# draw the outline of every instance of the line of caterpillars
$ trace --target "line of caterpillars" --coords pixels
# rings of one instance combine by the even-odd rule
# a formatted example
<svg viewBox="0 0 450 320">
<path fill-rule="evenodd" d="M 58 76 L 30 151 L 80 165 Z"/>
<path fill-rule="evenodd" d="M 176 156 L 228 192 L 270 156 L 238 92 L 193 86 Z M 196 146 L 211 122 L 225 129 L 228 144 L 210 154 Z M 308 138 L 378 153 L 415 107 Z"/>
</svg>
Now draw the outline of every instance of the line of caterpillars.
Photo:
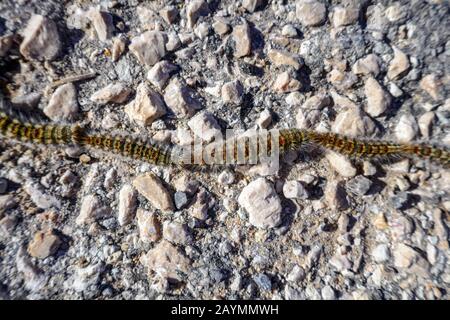
<svg viewBox="0 0 450 320">
<path fill-rule="evenodd" d="M 40 125 L 23 123 L 0 112 L 0 132 L 3 136 L 26 142 L 45 144 L 68 145 L 85 145 L 142 160 L 159 165 L 171 165 L 176 163 L 171 156 L 171 147 L 154 143 L 144 143 L 131 138 L 117 136 L 88 134 L 80 126 Z M 322 133 L 311 130 L 288 129 L 279 131 L 279 148 L 280 152 L 297 149 L 306 143 L 311 143 L 329 150 L 332 150 L 350 157 L 361 158 L 380 158 L 392 156 L 402 158 L 413 156 L 434 161 L 448 168 L 450 164 L 450 152 L 444 149 L 421 144 L 400 144 L 388 142 L 363 140 L 351 138 L 333 133 Z M 237 148 L 235 140 L 232 149 L 224 148 L 223 159 L 237 159 Z M 245 140 L 244 149 L 245 160 L 249 156 L 251 145 Z M 266 141 L 266 151 L 270 153 L 272 148 L 271 143 L 270 131 Z M 194 163 L 194 152 L 190 161 Z"/>
</svg>

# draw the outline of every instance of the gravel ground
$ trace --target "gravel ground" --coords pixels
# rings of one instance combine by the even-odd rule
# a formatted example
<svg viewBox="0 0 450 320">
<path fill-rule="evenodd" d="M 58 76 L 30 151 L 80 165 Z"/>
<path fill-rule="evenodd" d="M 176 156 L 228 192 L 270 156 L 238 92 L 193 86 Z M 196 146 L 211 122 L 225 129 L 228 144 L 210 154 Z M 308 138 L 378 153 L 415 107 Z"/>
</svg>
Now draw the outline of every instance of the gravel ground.
<svg viewBox="0 0 450 320">
<path fill-rule="evenodd" d="M 209 168 L 193 171 L 177 167 L 160 167 L 83 148 L 28 145 L 0 138 L 0 297 L 11 299 L 449 299 L 450 279 L 448 230 L 450 203 L 450 171 L 424 161 L 409 158 L 389 163 L 369 162 L 306 149 L 286 155 L 279 170 L 268 166 Z M 447 0 L 410 1 L 258 0 L 229 1 L 49 0 L 4 0 L 0 2 L 0 82 L 2 93 L 18 108 L 28 109 L 57 123 L 79 123 L 96 131 L 146 136 L 166 143 L 189 144 L 194 134 L 207 142 L 215 132 L 233 129 L 300 127 L 380 139 L 450 145 L 449 118 L 450 19 Z"/>
</svg>

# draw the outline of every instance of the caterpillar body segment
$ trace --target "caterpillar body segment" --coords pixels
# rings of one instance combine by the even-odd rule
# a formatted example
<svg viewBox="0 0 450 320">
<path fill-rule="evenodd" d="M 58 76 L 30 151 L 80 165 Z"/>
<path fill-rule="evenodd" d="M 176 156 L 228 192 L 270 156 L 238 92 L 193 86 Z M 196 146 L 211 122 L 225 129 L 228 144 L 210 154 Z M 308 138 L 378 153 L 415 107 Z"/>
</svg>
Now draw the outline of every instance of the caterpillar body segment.
<svg viewBox="0 0 450 320">
<path fill-rule="evenodd" d="M 158 165 L 167 165 L 171 164 L 171 151 L 169 147 L 159 145 L 151 143 L 143 143 L 137 140 L 118 136 L 102 135 L 84 135 L 79 143 L 95 148 L 100 149 L 125 156 L 141 160 Z"/>
<path fill-rule="evenodd" d="M 43 144 L 77 144 L 79 139 L 78 138 L 80 130 L 79 127 L 75 127 L 54 125 L 46 124 L 48 125 L 39 125 L 21 122 L 11 118 L 2 112 L 0 115 L 0 133 L 5 137 L 28 142 Z"/>
<path fill-rule="evenodd" d="M 403 144 L 381 141 L 374 141 L 348 137 L 334 133 L 324 133 L 311 130 L 291 129 L 260 132 L 216 142 L 211 146 L 198 146 L 172 147 L 150 142 L 144 143 L 132 138 L 104 134 L 90 134 L 84 129 L 76 125 L 70 126 L 46 124 L 42 125 L 18 121 L 4 113 L 0 113 L 0 134 L 9 139 L 41 144 L 70 145 L 84 145 L 141 160 L 157 165 L 199 164 L 203 165 L 240 164 L 256 164 L 290 150 L 296 150 L 307 144 L 311 144 L 355 158 L 405 158 L 413 156 L 434 161 L 446 167 L 450 167 L 450 153 L 447 149 L 421 144 Z"/>
</svg>

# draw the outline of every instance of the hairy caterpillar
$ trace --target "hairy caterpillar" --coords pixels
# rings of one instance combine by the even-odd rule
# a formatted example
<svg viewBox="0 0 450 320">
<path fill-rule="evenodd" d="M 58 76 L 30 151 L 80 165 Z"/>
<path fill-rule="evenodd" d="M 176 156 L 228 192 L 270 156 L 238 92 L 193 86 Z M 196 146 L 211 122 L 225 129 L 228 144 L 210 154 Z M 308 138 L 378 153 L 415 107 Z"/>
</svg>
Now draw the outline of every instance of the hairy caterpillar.
<svg viewBox="0 0 450 320">
<path fill-rule="evenodd" d="M 268 131 L 267 135 L 256 134 L 253 140 L 250 136 L 226 140 L 212 148 L 203 148 L 199 152 L 192 146 L 182 148 L 163 145 L 151 142 L 142 142 L 132 138 L 98 134 L 90 134 L 77 125 L 72 126 L 54 125 L 37 125 L 18 121 L 1 112 L 0 117 L 0 132 L 3 136 L 26 142 L 45 144 L 68 145 L 86 145 L 94 148 L 101 149 L 158 165 L 191 164 L 255 164 L 262 159 L 262 154 L 271 155 L 285 152 L 286 150 L 299 149 L 303 144 L 308 143 L 319 146 L 327 150 L 332 150 L 350 157 L 361 158 L 380 158 L 394 156 L 402 158 L 412 156 L 432 160 L 446 167 L 450 165 L 450 154 L 447 150 L 426 145 L 414 144 L 402 144 L 380 141 L 371 141 L 351 138 L 333 133 L 322 133 L 311 130 L 292 129 Z"/>
</svg>

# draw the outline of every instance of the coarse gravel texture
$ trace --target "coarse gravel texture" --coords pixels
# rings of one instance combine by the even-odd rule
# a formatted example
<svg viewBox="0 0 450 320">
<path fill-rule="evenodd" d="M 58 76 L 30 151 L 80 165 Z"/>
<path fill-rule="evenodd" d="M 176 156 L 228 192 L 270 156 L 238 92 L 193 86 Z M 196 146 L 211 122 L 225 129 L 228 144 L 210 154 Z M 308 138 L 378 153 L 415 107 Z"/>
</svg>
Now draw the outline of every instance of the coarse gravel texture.
<svg viewBox="0 0 450 320">
<path fill-rule="evenodd" d="M 278 171 L 267 168 L 204 168 L 192 172 L 185 168 L 156 166 L 92 150 L 23 144 L 0 137 L 0 298 L 14 299 L 449 299 L 450 275 L 448 231 L 450 203 L 450 170 L 417 159 L 386 163 L 352 160 L 307 149 L 287 155 Z M 450 20 L 447 0 L 378 1 L 354 0 L 246 1 L 202 1 L 76 0 L 70 1 L 4 0 L 0 2 L 0 82 L 2 93 L 17 105 L 58 118 L 61 122 L 78 122 L 94 130 L 148 136 L 175 143 L 191 139 L 177 132 L 204 125 L 211 130 L 306 127 L 389 140 L 416 141 L 450 146 L 449 117 Z M 68 76 L 92 74 L 74 83 L 75 91 L 55 91 Z M 38 14 L 47 22 L 35 33 L 23 32 L 32 16 Z M 96 91 L 116 82 L 114 95 L 96 94 L 109 103 L 90 98 Z M 46 108 L 49 103 L 70 107 L 61 114 Z M 60 37 L 46 37 L 55 26 Z M 47 48 L 30 53 L 31 45 Z M 152 66 L 163 59 L 171 64 Z M 134 51 L 143 46 L 140 58 Z"/>
</svg>

